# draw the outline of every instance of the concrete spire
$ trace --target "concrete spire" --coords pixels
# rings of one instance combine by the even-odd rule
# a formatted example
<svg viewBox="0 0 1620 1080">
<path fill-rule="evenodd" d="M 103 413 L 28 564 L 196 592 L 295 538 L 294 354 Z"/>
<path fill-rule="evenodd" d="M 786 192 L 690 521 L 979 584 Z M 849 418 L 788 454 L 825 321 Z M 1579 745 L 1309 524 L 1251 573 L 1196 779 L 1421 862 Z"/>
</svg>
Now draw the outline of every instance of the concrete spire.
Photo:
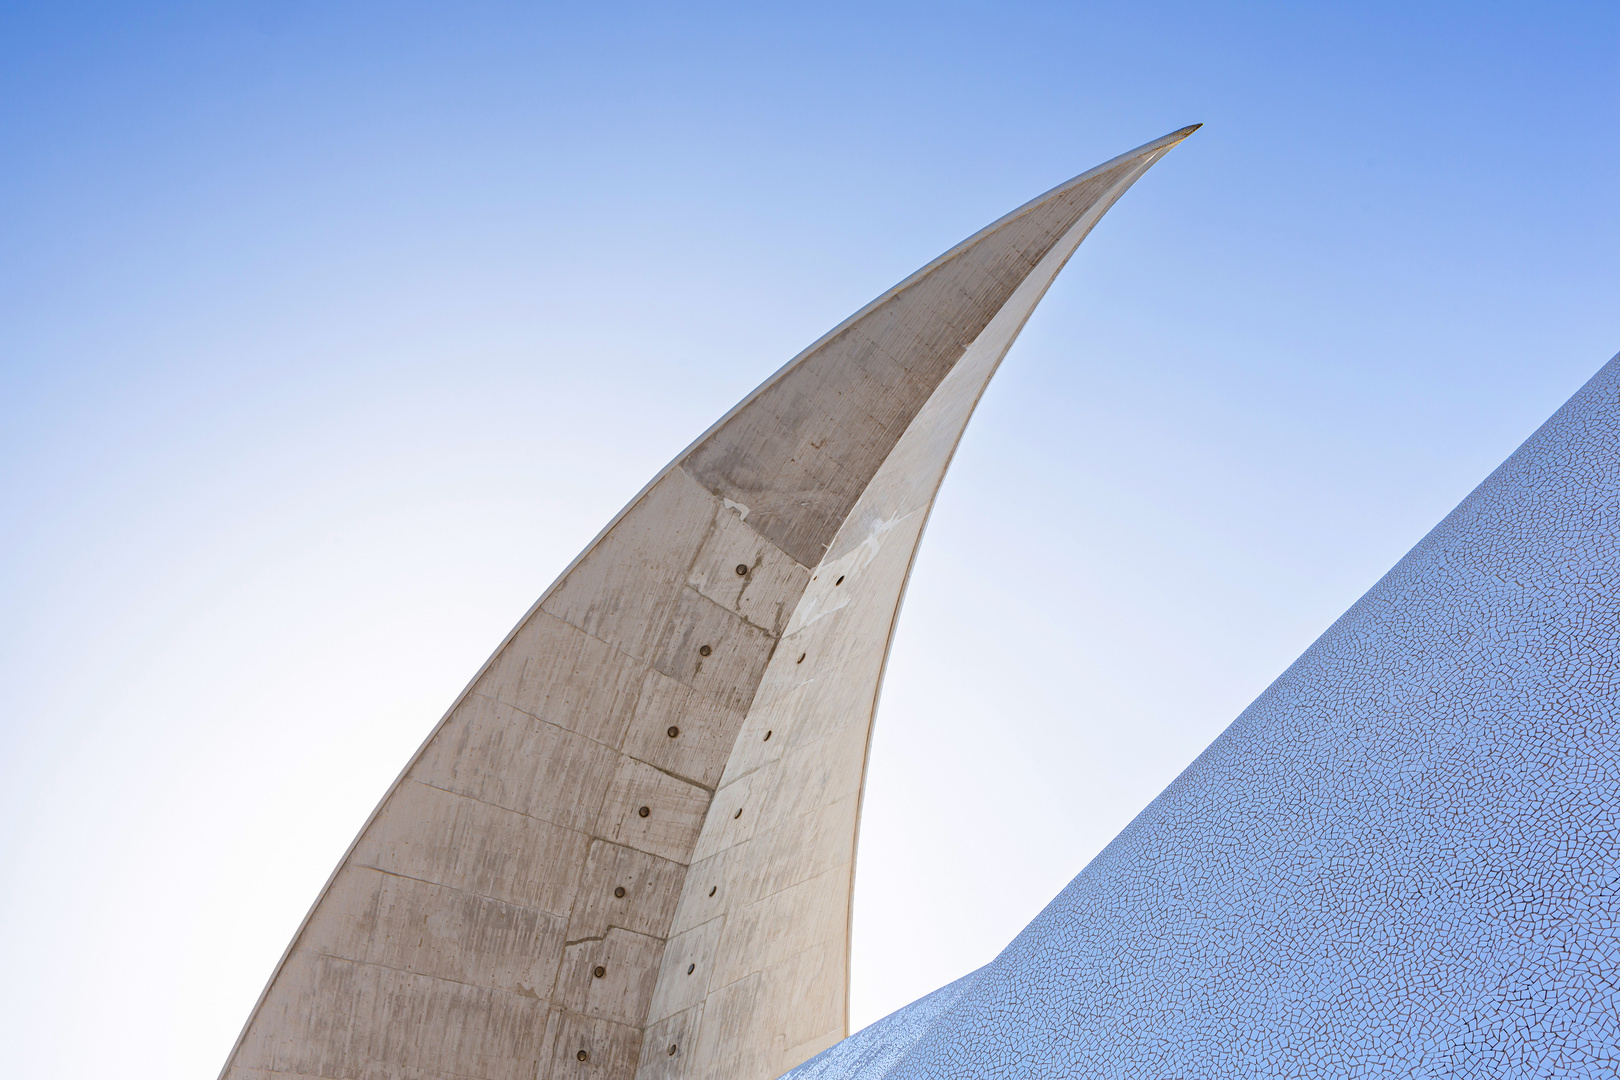
<svg viewBox="0 0 1620 1080">
<path fill-rule="evenodd" d="M 1330 628 L 1084 870 L 992 963 L 878 1022 L 798 1068 L 786 1080 L 1103 1077 L 1245 1080 L 1256 1077 L 1615 1077 L 1620 1056 L 1620 555 L 1620 357 L 1613 359 Z"/>
<path fill-rule="evenodd" d="M 1188 127 L 1088 171 L 1000 219 L 887 291 L 779 370 L 662 471 L 564 572 L 485 665 L 405 769 L 336 870 L 270 981 L 223 1073 L 234 1080 L 300 1077 L 519 1080 L 552 1077 L 768 1080 L 846 1036 L 849 901 L 868 734 L 901 593 L 934 496 L 979 395 L 1053 278 L 1112 202 L 1193 128 Z"/>
</svg>

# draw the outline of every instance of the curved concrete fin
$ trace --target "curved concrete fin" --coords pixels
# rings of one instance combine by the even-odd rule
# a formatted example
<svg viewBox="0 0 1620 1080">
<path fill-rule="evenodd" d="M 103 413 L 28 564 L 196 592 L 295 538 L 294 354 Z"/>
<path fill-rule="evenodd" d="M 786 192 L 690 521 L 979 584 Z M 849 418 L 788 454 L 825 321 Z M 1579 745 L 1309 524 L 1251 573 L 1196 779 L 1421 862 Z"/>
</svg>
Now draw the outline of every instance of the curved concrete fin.
<svg viewBox="0 0 1620 1080">
<path fill-rule="evenodd" d="M 876 300 L 776 373 L 654 479 L 558 579 L 491 658 L 404 771 L 342 861 L 284 956 L 226 1065 L 224 1076 L 524 1080 L 539 1078 L 726 1077 L 767 1080 L 845 1035 L 849 893 L 866 743 L 891 627 L 931 500 L 982 389 L 1052 279 L 1104 211 L 1189 128 L 1077 176 L 978 233 Z"/>
<path fill-rule="evenodd" d="M 685 467 L 709 490 L 750 508 L 750 525 L 802 564 L 814 566 L 871 477 L 937 385 L 1040 261 L 1067 236 L 1083 217 L 1092 223 L 1136 177 L 1197 126 L 1175 133 L 1078 176 L 992 224 L 906 279 L 820 340 L 747 399 L 745 407 L 704 438 L 685 458 Z"/>
</svg>

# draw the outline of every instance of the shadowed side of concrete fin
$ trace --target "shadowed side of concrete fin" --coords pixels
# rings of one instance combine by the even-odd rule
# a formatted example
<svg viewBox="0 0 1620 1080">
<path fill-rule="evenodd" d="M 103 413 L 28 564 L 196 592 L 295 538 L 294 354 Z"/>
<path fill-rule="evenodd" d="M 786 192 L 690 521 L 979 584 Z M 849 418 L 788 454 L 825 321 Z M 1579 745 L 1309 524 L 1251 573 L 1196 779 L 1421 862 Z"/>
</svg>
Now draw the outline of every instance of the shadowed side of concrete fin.
<svg viewBox="0 0 1620 1080">
<path fill-rule="evenodd" d="M 1136 177 L 1193 129 L 1185 129 L 1073 179 L 986 228 L 896 286 L 810 348 L 749 399 L 746 410 L 703 439 L 686 458 L 685 467 L 708 489 L 749 507 L 751 525 L 804 565 L 816 564 L 866 484 L 938 384 L 1036 266 L 1090 212 L 1092 222 Z"/>
<path fill-rule="evenodd" d="M 627 1080 L 636 1075 L 773 1076 L 845 1033 L 848 881 L 865 739 L 889 633 L 922 521 L 978 394 L 1052 278 L 1104 210 L 1185 133 L 1174 134 L 1090 171 L 996 222 L 891 290 L 784 367 L 657 476 L 556 581 L 477 675 L 389 791 L 329 881 L 267 987 L 225 1069 L 225 1077 L 534 1080 L 535 1076 Z M 723 892 L 711 873 L 722 856 L 731 875 Z M 771 781 L 775 802 L 748 802 Z"/>
<path fill-rule="evenodd" d="M 842 455 L 873 445 L 883 458 L 852 500 L 831 484 L 822 503 L 789 490 L 771 524 L 821 556 L 764 672 L 697 841 L 651 1004 L 638 1076 L 643 1080 L 726 1076 L 746 1080 L 768 1080 L 847 1035 L 850 894 L 869 734 L 889 643 L 914 552 L 955 447 L 989 379 L 1052 280 L 1104 210 L 1175 140 L 1171 139 L 1077 179 L 1000 222 L 915 275 L 897 291 L 903 303 L 919 287 L 959 298 L 987 241 L 1026 269 L 972 334 L 943 346 L 955 358 L 897 435 L 869 424 L 874 412 L 808 409 L 806 425 L 786 425 L 793 438 L 773 450 L 787 457 L 779 473 L 789 484 L 802 475 L 793 449 L 819 424 L 808 444 L 836 445 L 820 431 L 842 432 Z M 754 399 L 779 411 L 789 386 L 795 401 L 844 398 L 911 338 L 863 353 L 860 343 L 897 319 L 886 296 L 824 339 L 806 357 L 837 359 L 825 375 L 791 367 Z M 823 528 L 812 509 L 837 497 L 841 508 L 836 528 Z M 943 322 L 979 308 L 952 300 L 937 309 Z M 722 442 L 711 436 L 698 446 L 700 455 Z M 743 470 L 734 469 L 714 482 L 731 483 Z"/>
</svg>

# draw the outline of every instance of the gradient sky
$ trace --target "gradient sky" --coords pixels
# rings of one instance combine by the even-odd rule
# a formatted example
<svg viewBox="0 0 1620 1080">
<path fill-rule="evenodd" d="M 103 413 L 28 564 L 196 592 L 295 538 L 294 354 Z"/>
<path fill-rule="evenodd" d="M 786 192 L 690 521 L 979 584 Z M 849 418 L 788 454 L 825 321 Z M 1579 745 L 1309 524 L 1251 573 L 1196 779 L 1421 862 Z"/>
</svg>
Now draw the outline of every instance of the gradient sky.
<svg viewBox="0 0 1620 1080">
<path fill-rule="evenodd" d="M 394 775 L 502 636 L 571 558 L 654 472 L 777 366 L 886 287 L 994 218 L 1073 174 L 1182 125 L 1205 122 L 1114 207 L 1049 294 L 985 398 L 944 487 L 905 603 L 873 742 L 856 890 L 852 1022 L 858 1027 L 986 961 L 1348 605 L 1620 347 L 1620 7 L 1610 4 L 366 5 L 256 2 L 185 6 L 0 3 L 0 967 L 0 1074 L 43 1077 L 211 1078 L 318 888 Z"/>
</svg>

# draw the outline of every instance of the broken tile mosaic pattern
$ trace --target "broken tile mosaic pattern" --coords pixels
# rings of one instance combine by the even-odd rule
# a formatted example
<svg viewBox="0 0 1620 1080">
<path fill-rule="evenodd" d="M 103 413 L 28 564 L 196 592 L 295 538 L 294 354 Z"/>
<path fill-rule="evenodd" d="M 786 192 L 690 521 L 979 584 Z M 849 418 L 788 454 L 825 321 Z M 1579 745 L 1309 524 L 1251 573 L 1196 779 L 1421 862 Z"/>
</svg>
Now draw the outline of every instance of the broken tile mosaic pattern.
<svg viewBox="0 0 1620 1080">
<path fill-rule="evenodd" d="M 921 1080 L 926 1077 L 1612 1077 L 1620 1075 L 1620 465 L 1620 356 L 1605 367 L 1323 635 L 986 968 L 939 992 L 882 1020 L 788 1074 L 798 1080 Z"/>
</svg>

